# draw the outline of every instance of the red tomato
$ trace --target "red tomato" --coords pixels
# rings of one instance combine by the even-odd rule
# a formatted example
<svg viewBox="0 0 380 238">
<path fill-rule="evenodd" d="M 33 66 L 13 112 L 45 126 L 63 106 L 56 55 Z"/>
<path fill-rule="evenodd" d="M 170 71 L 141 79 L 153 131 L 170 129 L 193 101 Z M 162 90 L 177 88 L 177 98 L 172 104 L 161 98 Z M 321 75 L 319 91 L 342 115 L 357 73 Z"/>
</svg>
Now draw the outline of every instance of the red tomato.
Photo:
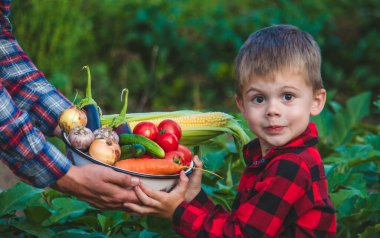
<svg viewBox="0 0 380 238">
<path fill-rule="evenodd" d="M 154 141 L 158 134 L 158 129 L 156 125 L 154 123 L 150 122 L 140 122 L 135 126 L 133 130 L 133 134 L 137 134 L 142 135 Z"/>
<path fill-rule="evenodd" d="M 160 134 L 156 137 L 155 142 L 162 147 L 165 152 L 177 150 L 179 143 L 179 142 L 177 138 L 174 134 L 170 133 L 163 133 L 165 134 Z"/>
<path fill-rule="evenodd" d="M 182 152 L 184 156 L 183 155 L 183 160 L 181 160 L 182 165 L 190 165 L 191 160 L 192 162 L 193 156 L 192 151 L 187 147 L 183 145 L 179 144 L 177 151 Z"/>
<path fill-rule="evenodd" d="M 159 134 L 169 133 L 173 133 L 177 138 L 179 141 L 181 138 L 182 132 L 181 128 L 179 124 L 173 120 L 169 119 L 165 119 L 159 123 L 158 128 Z"/>
<path fill-rule="evenodd" d="M 182 164 L 183 159 L 184 161 L 184 154 L 181 152 L 177 150 L 175 151 L 170 151 L 166 153 L 165 154 L 164 159 L 170 160 L 174 162 L 175 163 L 183 165 Z"/>
</svg>

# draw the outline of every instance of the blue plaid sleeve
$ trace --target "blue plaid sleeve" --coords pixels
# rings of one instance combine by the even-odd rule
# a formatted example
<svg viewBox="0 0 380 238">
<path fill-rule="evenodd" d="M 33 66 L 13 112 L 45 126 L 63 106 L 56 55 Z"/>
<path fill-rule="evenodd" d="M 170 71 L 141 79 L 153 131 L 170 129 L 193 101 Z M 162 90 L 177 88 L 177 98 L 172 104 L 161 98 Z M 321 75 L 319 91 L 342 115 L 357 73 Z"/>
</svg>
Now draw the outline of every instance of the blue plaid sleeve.
<svg viewBox="0 0 380 238">
<path fill-rule="evenodd" d="M 44 134 L 51 135 L 58 123 L 58 118 L 61 112 L 72 104 L 48 82 L 42 72 L 38 70 L 21 48 L 16 40 L 11 33 L 12 28 L 8 18 L 10 1 L 0 1 L 0 8 L 1 12 L 0 19 L 0 135 L 0 158 L 16 175 L 25 180 L 38 187 L 45 187 L 50 185 L 67 172 L 71 165 L 71 163 L 60 151 L 51 144 L 45 140 Z"/>
</svg>

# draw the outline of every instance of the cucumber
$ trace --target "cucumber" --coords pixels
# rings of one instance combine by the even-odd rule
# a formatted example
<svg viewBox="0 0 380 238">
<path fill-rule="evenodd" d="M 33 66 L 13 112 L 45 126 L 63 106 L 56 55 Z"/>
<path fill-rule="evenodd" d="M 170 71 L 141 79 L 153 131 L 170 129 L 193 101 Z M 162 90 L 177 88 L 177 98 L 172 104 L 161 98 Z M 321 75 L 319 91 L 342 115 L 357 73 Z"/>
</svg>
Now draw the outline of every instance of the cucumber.
<svg viewBox="0 0 380 238">
<path fill-rule="evenodd" d="M 119 135 L 119 143 L 120 145 L 133 144 L 140 144 L 144 146 L 146 150 L 147 153 L 155 157 L 161 158 L 165 156 L 165 152 L 157 143 L 152 140 L 151 140 L 144 136 L 136 134 L 130 134 L 124 133 Z"/>
<path fill-rule="evenodd" d="M 147 152 L 144 146 L 140 144 L 135 143 L 133 144 L 128 144 L 121 146 L 121 157 L 122 159 L 129 158 L 138 158 Z"/>
</svg>

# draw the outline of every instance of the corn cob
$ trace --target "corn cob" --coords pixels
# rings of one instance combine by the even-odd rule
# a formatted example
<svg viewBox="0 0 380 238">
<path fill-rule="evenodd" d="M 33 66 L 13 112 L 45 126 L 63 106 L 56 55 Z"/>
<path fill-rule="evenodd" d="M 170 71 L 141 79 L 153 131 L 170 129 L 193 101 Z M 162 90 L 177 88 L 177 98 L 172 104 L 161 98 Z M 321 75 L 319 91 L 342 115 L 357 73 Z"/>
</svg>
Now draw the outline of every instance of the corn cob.
<svg viewBox="0 0 380 238">
<path fill-rule="evenodd" d="M 152 120 L 143 120 L 146 121 L 152 122 L 157 125 L 162 121 L 165 119 L 171 119 L 175 121 L 180 125 L 183 130 L 187 128 L 188 127 L 198 127 L 203 126 L 218 127 L 222 127 L 226 126 L 229 120 L 233 118 L 232 116 L 225 113 L 219 112 L 209 112 L 205 113 L 197 113 L 189 115 L 185 115 L 176 117 L 172 117 L 156 118 Z M 139 120 L 134 120 L 132 119 L 128 121 L 129 125 L 131 127 L 131 131 L 139 122 L 142 122 Z"/>
</svg>

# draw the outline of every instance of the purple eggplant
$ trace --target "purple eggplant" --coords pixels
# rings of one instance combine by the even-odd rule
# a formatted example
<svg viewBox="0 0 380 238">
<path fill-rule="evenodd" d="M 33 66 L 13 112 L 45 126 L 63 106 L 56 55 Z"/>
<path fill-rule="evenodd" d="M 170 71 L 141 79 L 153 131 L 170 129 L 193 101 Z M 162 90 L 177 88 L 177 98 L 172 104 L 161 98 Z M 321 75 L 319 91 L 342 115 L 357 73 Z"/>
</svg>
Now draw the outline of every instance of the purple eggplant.
<svg viewBox="0 0 380 238">
<path fill-rule="evenodd" d="M 119 115 L 114 118 L 111 123 L 110 126 L 118 135 L 125 133 L 129 134 L 132 133 L 131 129 L 126 118 L 127 107 L 128 103 L 128 93 L 129 93 L 128 89 L 124 89 L 122 92 L 122 95 L 125 91 L 125 99 L 123 107 Z"/>
</svg>

